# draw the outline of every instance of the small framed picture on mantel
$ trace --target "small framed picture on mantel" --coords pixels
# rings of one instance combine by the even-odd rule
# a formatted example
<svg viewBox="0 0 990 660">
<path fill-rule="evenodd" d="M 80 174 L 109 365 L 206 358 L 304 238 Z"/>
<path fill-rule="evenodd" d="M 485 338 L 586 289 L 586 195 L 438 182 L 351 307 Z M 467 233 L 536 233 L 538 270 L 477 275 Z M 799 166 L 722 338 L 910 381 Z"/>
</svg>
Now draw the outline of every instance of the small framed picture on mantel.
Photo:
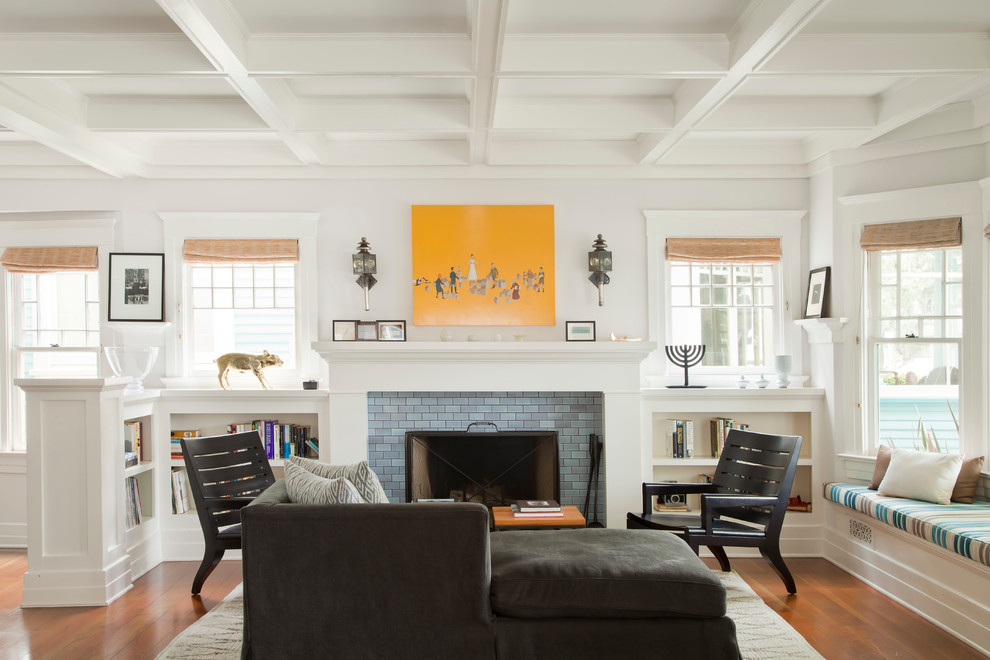
<svg viewBox="0 0 990 660">
<path fill-rule="evenodd" d="M 592 342 L 596 340 L 596 325 L 594 321 L 566 321 L 566 341 L 590 341 Z"/>
<path fill-rule="evenodd" d="M 810 271 L 806 303 L 805 318 L 819 318 L 827 316 L 828 312 L 828 298 L 830 274 L 830 267 L 827 266 Z"/>
</svg>

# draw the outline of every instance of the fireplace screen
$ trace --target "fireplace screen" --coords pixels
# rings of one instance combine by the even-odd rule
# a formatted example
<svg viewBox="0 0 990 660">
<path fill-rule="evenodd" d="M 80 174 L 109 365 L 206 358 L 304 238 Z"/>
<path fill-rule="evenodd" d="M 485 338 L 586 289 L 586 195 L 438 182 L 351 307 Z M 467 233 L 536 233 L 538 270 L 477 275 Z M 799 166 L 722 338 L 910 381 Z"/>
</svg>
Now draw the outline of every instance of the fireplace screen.
<svg viewBox="0 0 990 660">
<path fill-rule="evenodd" d="M 534 431 L 463 432 L 445 431 L 406 431 L 406 500 L 411 501 L 427 499 L 452 499 L 456 501 L 479 502 L 489 506 L 509 505 L 519 499 L 559 499 L 558 439 L 556 431 Z"/>
</svg>

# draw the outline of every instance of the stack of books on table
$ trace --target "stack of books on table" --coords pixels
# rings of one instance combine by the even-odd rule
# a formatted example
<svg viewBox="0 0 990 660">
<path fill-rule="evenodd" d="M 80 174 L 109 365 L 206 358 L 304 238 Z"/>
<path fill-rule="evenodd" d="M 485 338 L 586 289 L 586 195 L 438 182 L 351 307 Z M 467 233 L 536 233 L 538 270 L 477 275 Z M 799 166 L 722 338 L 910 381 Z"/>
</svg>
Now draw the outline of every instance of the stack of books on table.
<svg viewBox="0 0 990 660">
<path fill-rule="evenodd" d="M 554 500 L 518 500 L 511 506 L 515 518 L 563 517 L 564 513 L 559 503 Z"/>
</svg>

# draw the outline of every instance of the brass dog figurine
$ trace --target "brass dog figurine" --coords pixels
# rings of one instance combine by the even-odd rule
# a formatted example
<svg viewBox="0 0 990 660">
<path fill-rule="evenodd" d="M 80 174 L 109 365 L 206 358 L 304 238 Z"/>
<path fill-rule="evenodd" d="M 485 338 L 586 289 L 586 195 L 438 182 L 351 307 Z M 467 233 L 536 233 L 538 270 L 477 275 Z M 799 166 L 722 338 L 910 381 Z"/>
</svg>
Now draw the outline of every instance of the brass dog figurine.
<svg viewBox="0 0 990 660">
<path fill-rule="evenodd" d="M 254 355 L 243 353 L 229 353 L 222 355 L 215 360 L 219 370 L 218 377 L 222 389 L 229 389 L 229 378 L 228 374 L 231 369 L 243 372 L 251 371 L 257 377 L 263 388 L 268 390 L 272 389 L 261 369 L 272 366 L 282 366 L 283 362 L 278 356 L 265 350 L 262 355 Z"/>
</svg>

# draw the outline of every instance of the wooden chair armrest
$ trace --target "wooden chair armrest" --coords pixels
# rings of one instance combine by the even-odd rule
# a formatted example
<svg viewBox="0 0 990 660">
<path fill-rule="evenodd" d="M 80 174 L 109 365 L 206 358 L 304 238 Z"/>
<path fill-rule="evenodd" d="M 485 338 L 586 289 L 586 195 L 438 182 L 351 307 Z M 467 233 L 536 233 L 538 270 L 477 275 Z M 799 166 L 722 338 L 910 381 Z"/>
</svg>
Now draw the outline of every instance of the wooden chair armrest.
<svg viewBox="0 0 990 660">
<path fill-rule="evenodd" d="M 701 521 L 706 534 L 713 534 L 713 519 L 716 510 L 746 506 L 775 507 L 781 500 L 776 496 L 737 495 L 725 494 L 703 494 L 701 498 Z"/>
</svg>

